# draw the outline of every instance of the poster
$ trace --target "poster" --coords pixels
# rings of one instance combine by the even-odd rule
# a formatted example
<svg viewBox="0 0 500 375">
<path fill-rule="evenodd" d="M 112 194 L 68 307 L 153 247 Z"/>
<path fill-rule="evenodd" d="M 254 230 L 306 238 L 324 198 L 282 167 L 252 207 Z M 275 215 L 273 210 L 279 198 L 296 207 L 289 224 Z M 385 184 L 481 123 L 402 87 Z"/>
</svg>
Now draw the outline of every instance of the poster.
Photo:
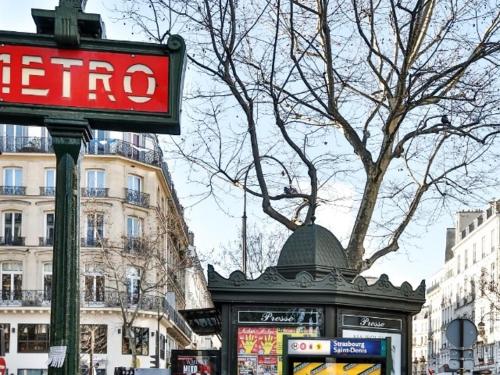
<svg viewBox="0 0 500 375">
<path fill-rule="evenodd" d="M 178 355 L 177 358 L 177 362 L 176 369 L 173 373 L 173 375 L 216 375 L 215 366 L 216 361 L 214 357 L 210 356 L 186 355 Z"/>
<path fill-rule="evenodd" d="M 312 374 L 317 375 L 381 375 L 382 367 L 380 364 L 370 363 L 313 363 L 307 362 L 303 363 L 293 363 L 294 370 L 293 375 L 308 375 Z"/>
<path fill-rule="evenodd" d="M 383 338 L 390 337 L 392 346 L 391 350 L 392 362 L 393 367 L 391 373 L 393 375 L 401 375 L 401 334 L 397 333 L 393 333 L 376 331 L 354 330 L 345 330 L 344 328 L 342 335 L 343 337 L 358 338 Z"/>
<path fill-rule="evenodd" d="M 277 356 L 259 356 L 258 359 L 258 364 L 257 375 L 276 375 L 278 370 L 277 367 Z"/>
<path fill-rule="evenodd" d="M 237 364 L 238 370 L 238 375 L 256 375 L 257 373 L 257 356 L 253 355 L 248 356 L 246 355 L 239 355 Z"/>
<path fill-rule="evenodd" d="M 282 362 L 283 342 L 284 335 L 295 337 L 319 337 L 320 332 L 319 327 L 312 326 L 278 327 L 243 327 L 239 326 L 237 331 L 238 375 L 281 375 L 283 366 Z"/>
</svg>

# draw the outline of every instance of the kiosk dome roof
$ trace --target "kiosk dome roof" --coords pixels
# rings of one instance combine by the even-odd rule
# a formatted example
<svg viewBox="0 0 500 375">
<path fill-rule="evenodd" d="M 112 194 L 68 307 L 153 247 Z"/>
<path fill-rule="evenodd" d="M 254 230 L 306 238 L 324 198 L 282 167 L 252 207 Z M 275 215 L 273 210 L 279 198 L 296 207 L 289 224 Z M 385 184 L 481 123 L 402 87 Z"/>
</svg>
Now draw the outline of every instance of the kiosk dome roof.
<svg viewBox="0 0 500 375">
<path fill-rule="evenodd" d="M 343 248 L 338 239 L 327 229 L 319 225 L 313 224 L 308 224 L 300 227 L 288 238 L 283 247 L 280 254 L 277 265 L 278 271 L 286 277 L 293 277 L 298 273 L 305 270 L 315 277 L 322 276 L 330 272 L 334 269 L 349 269 L 347 257 Z"/>
</svg>

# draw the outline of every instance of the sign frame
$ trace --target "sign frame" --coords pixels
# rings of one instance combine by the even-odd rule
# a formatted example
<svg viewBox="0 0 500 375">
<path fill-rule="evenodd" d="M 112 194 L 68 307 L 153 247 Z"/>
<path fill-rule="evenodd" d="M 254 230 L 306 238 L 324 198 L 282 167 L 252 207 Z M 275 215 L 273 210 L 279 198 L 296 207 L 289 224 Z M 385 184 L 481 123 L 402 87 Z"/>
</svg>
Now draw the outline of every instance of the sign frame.
<svg viewBox="0 0 500 375">
<path fill-rule="evenodd" d="M 7 123 L 45 126 L 46 118 L 55 118 L 88 121 L 91 128 L 98 129 L 147 133 L 180 134 L 181 99 L 185 66 L 186 47 L 183 38 L 178 35 L 171 35 L 165 45 L 149 43 L 87 38 L 82 37 L 78 47 L 70 48 L 78 51 L 124 53 L 142 55 L 169 56 L 168 112 L 163 113 L 151 112 L 82 108 L 4 102 L 0 101 L 0 121 Z M 52 35 L 8 31 L 0 30 L 0 46 L 7 45 L 61 49 Z"/>
</svg>

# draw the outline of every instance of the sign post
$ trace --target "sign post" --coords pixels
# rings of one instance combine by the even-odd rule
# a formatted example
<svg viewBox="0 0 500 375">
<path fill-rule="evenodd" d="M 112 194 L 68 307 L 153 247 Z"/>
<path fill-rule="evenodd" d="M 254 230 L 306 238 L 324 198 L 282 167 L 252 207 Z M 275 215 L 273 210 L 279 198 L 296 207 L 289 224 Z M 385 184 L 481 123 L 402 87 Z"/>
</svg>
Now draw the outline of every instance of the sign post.
<svg viewBox="0 0 500 375">
<path fill-rule="evenodd" d="M 0 122 L 46 126 L 50 133 L 56 157 L 55 235 L 53 253 L 53 284 L 51 306 L 49 366 L 49 375 L 74 375 L 80 373 L 79 352 L 79 316 L 80 304 L 79 281 L 79 158 L 82 148 L 91 138 L 91 129 L 173 134 L 180 134 L 180 108 L 185 58 L 185 44 L 180 36 L 172 35 L 166 45 L 107 40 L 102 39 L 102 24 L 99 14 L 87 14 L 82 11 L 87 0 L 60 0 L 54 11 L 33 8 L 32 14 L 37 26 L 37 34 L 0 31 Z"/>
</svg>

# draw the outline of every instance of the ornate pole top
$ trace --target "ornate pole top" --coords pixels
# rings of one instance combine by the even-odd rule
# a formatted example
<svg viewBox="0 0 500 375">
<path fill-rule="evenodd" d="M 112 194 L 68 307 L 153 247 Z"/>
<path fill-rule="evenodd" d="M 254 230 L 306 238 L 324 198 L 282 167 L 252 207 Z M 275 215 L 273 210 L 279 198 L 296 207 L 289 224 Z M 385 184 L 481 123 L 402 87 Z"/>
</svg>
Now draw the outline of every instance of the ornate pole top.
<svg viewBox="0 0 500 375">
<path fill-rule="evenodd" d="M 93 38 L 103 38 L 104 28 L 99 14 L 91 14 L 83 12 L 88 0 L 59 0 L 59 4 L 54 10 L 36 9 L 32 9 L 32 15 L 37 26 L 37 33 L 42 34 L 52 34 L 58 45 L 62 47 L 78 47 L 80 43 L 80 37 Z"/>
</svg>

